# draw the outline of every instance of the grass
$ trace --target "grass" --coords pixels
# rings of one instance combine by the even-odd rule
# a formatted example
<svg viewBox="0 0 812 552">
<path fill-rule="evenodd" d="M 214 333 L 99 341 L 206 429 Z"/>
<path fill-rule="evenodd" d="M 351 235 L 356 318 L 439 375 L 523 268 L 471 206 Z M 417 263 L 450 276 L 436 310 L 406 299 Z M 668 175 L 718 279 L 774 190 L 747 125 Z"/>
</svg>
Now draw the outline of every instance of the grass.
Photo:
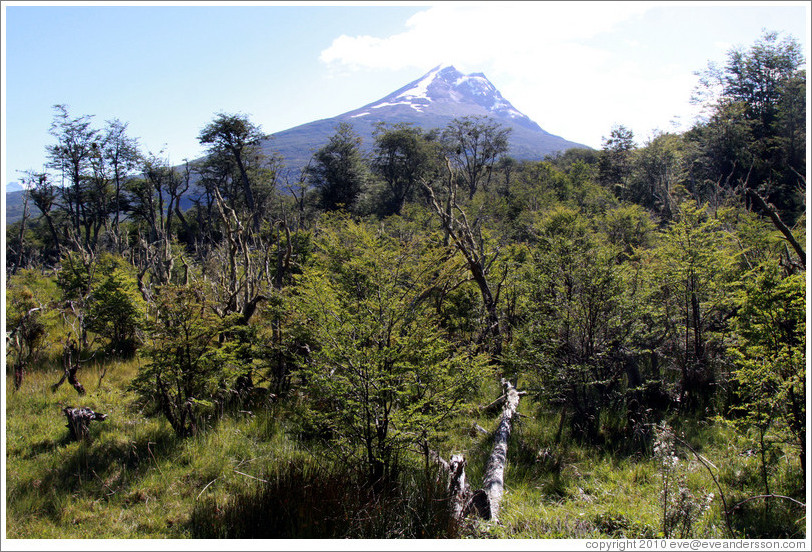
<svg viewBox="0 0 812 552">
<path fill-rule="evenodd" d="M 387 494 L 372 496 L 354 473 L 324 462 L 289 432 L 284 404 L 252 413 L 231 413 L 209 430 L 187 440 L 178 440 L 163 418 L 146 418 L 135 406 L 126 386 L 138 370 L 138 360 L 83 367 L 78 376 L 89 392 L 82 398 L 66 383 L 54 393 L 49 388 L 61 376 L 56 368 L 31 371 L 20 390 L 14 392 L 11 375 L 6 380 L 7 412 L 7 538 L 158 538 L 235 537 L 392 538 L 470 537 L 485 538 L 643 538 L 663 536 L 662 475 L 657 461 L 649 454 L 622 453 L 572 441 L 567 434 L 557 443 L 558 413 L 541 411 L 529 397 L 523 398 L 509 444 L 505 494 L 498 525 L 474 522 L 454 527 L 445 516 L 445 488 L 424 472 L 420 456 L 409 457 L 402 479 Z M 748 453 L 753 442 L 722 425 L 673 421 L 677 434 L 717 467 L 713 470 L 730 506 L 762 493 L 758 457 Z M 499 412 L 472 408 L 454 420 L 433 446 L 447 459 L 453 453 L 463 453 L 468 461 L 466 472 L 472 488 L 478 488 L 492 444 L 491 436 L 472 429 L 476 423 L 490 432 L 497 426 Z M 788 500 L 771 500 L 767 511 L 764 499 L 745 502 L 730 518 L 735 537 L 802 538 L 805 522 L 803 510 Z M 679 450 L 678 475 L 697 503 L 712 494 L 708 507 L 692 517 L 686 535 L 705 539 L 730 537 L 719 493 L 708 471 L 688 450 Z M 800 471 L 792 457 L 775 456 L 771 474 L 771 492 L 805 500 Z M 106 421 L 91 423 L 89 442 L 69 442 L 62 407 L 87 406 L 109 415 Z M 496 383 L 483 391 L 481 403 L 486 404 L 499 394 Z"/>
</svg>

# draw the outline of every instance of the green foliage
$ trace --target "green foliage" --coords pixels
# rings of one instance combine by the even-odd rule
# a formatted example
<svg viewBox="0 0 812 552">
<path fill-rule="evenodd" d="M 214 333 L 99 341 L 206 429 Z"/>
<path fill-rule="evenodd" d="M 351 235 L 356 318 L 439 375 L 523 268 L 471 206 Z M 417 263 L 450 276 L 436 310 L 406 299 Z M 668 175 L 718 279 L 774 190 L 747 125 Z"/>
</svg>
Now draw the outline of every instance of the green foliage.
<svg viewBox="0 0 812 552">
<path fill-rule="evenodd" d="M 465 118 L 428 133 L 404 123 L 378 129 L 372 159 L 364 159 L 359 138 L 343 124 L 286 195 L 275 193 L 280 164 L 262 154 L 260 130 L 243 115 L 217 114 L 197 138 L 209 148 L 207 159 L 178 171 L 154 154 L 142 159 L 120 121 L 95 131 L 88 116 L 75 118 L 57 105 L 48 173 L 29 172 L 30 199 L 41 214 L 6 229 L 11 247 L 6 310 L 9 402 L 8 415 L 10 532 L 15 536 L 460 536 L 447 522 L 443 482 L 424 467 L 426 444 L 443 454 L 465 452 L 470 482 L 481 478 L 491 438 L 471 429 L 472 422 L 492 428 L 494 414 L 484 406 L 495 399 L 496 372 L 529 391 L 511 436 L 502 526 L 467 528 L 476 535 L 521 537 L 802 536 L 805 487 L 805 269 L 769 220 L 751 210 L 745 188 L 758 190 L 804 243 L 805 75 L 797 42 L 768 33 L 752 47 L 730 51 L 725 67 L 704 73 L 706 118 L 686 133 L 658 133 L 639 147 L 623 125 L 613 128 L 601 151 L 577 150 L 522 163 L 507 157 L 507 132 L 485 118 Z M 75 398 L 68 388 L 43 393 L 62 372 L 57 360 L 69 331 L 79 344 L 88 405 L 110 415 L 85 444 L 67 443 L 60 408 Z M 689 434 L 698 454 L 693 458 L 669 436 L 662 421 Z M 140 347 L 143 355 L 127 363 L 119 356 Z M 729 502 L 707 498 L 719 485 Z M 428 184 L 436 202 L 414 192 Z M 181 196 L 196 204 L 183 214 Z M 194 171 L 200 193 L 190 194 Z M 376 215 L 352 221 L 347 213 Z M 256 474 L 270 483 L 254 487 Z"/>
<path fill-rule="evenodd" d="M 93 286 L 87 301 L 86 328 L 108 339 L 110 352 L 127 357 L 134 354 L 139 343 L 139 333 L 143 324 L 146 306 L 139 292 L 131 269 L 122 258 L 108 257 L 101 261 L 100 271 L 102 275 L 97 284 Z"/>
<path fill-rule="evenodd" d="M 401 456 L 408 448 L 432 438 L 448 418 L 458 411 L 471 391 L 479 385 L 486 373 L 484 359 L 453 348 L 438 326 L 436 316 L 427 299 L 437 280 L 444 277 L 446 252 L 418 239 L 402 240 L 393 239 L 360 223 L 338 218 L 324 225 L 318 238 L 316 260 L 298 279 L 291 306 L 308 329 L 312 350 L 302 374 L 307 382 L 310 424 L 334 443 L 336 452 L 351 464 L 357 457 L 366 465 L 371 479 L 394 478 Z"/>
<path fill-rule="evenodd" d="M 221 319 L 214 314 L 203 288 L 192 286 L 187 287 L 167 285 L 157 291 L 155 303 L 146 326 L 148 336 L 146 350 L 143 351 L 146 361 L 133 382 L 133 387 L 143 404 L 152 412 L 159 412 L 164 415 L 179 437 L 187 437 L 203 429 L 216 413 L 215 407 L 221 392 L 230 388 L 239 369 L 234 363 L 233 352 L 217 339 L 235 323 L 233 318 Z"/>
<path fill-rule="evenodd" d="M 420 129 L 407 124 L 397 124 L 389 129 L 382 124 L 376 130 L 372 170 L 383 179 L 387 187 L 384 197 L 378 200 L 382 205 L 381 215 L 400 214 L 406 201 L 413 199 L 416 190 L 419 186 L 421 180 L 425 179 L 434 168 L 436 157 L 435 144 Z"/>
<path fill-rule="evenodd" d="M 701 153 L 701 162 L 696 164 L 694 171 L 699 180 L 715 182 L 728 186 L 743 185 L 760 190 L 791 225 L 804 212 L 802 192 L 806 182 L 798 176 L 806 173 L 806 158 L 802 145 L 805 141 L 805 82 L 804 57 L 799 43 L 792 37 L 780 38 L 778 33 L 765 31 L 762 37 L 747 49 L 737 48 L 728 52 L 727 62 L 722 69 L 712 65 L 702 75 L 703 79 L 700 91 L 710 116 L 705 124 L 698 125 L 689 135 Z"/>
<path fill-rule="evenodd" d="M 367 185 L 368 177 L 368 170 L 363 160 L 360 149 L 361 139 L 354 132 L 351 125 L 343 123 L 337 127 L 336 132 L 330 139 L 327 144 L 314 154 L 314 165 L 309 168 L 309 176 L 313 185 L 318 190 L 320 201 L 320 206 L 327 211 L 341 209 L 352 210 Z"/>
<path fill-rule="evenodd" d="M 560 208 L 546 214 L 537 225 L 537 242 L 528 274 L 529 294 L 525 326 L 518 333 L 513 362 L 534 374 L 534 381 L 542 395 L 571 412 L 575 434 L 594 440 L 599 437 L 601 411 L 617 400 L 624 371 L 620 353 L 627 345 L 630 331 L 634 328 L 634 311 L 627 267 L 616 263 L 621 250 L 605 240 L 601 234 L 593 231 L 588 220 L 576 211 Z"/>
<path fill-rule="evenodd" d="M 473 198 L 477 190 L 481 187 L 487 188 L 491 181 L 494 166 L 508 152 L 509 144 L 508 139 L 511 129 L 502 126 L 488 117 L 466 116 L 452 120 L 443 130 L 441 137 L 444 153 L 460 176 L 462 185 L 467 188 L 469 198 Z"/>
<path fill-rule="evenodd" d="M 37 360 L 47 336 L 47 331 L 43 313 L 43 305 L 37 301 L 33 292 L 28 286 L 17 284 L 9 287 L 6 297 L 6 327 L 8 332 L 6 345 L 7 367 L 13 367 L 15 389 L 19 389 L 22 383 L 26 367 Z"/>
<path fill-rule="evenodd" d="M 802 467 L 805 471 L 806 427 L 806 403 L 805 384 L 806 380 L 805 335 L 806 291 L 805 274 L 793 274 L 782 278 L 775 264 L 766 264 L 759 267 L 745 288 L 735 324 L 739 340 L 730 351 L 736 363 L 734 377 L 740 402 L 733 409 L 737 414 L 733 422 L 746 431 L 751 428 L 758 430 L 760 449 L 770 448 L 770 439 L 791 442 L 800 458 Z M 776 431 L 773 438 L 765 436 L 770 429 Z"/>
<path fill-rule="evenodd" d="M 707 407 L 712 384 L 717 380 L 715 361 L 723 349 L 722 337 L 727 328 L 725 318 L 733 306 L 733 286 L 735 282 L 735 250 L 729 235 L 721 228 L 720 221 L 691 202 L 680 205 L 679 218 L 664 231 L 656 248 L 652 250 L 652 300 L 657 306 L 651 315 L 659 319 L 658 327 L 664 328 L 666 332 L 658 347 L 680 374 L 680 401 L 691 409 Z"/>
</svg>

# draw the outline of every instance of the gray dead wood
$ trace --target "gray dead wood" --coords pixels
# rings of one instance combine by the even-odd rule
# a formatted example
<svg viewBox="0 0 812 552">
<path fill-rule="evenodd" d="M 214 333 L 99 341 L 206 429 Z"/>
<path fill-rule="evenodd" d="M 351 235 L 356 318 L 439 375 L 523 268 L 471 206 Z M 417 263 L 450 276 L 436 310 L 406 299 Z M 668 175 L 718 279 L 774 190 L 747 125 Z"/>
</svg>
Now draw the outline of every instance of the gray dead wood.
<svg viewBox="0 0 812 552">
<path fill-rule="evenodd" d="M 499 508 L 504 492 L 504 475 L 507 458 L 507 446 L 512 426 L 512 422 L 517 410 L 521 393 L 508 381 L 503 378 L 502 383 L 504 389 L 505 401 L 502 412 L 500 423 L 494 435 L 494 445 L 486 467 L 482 490 L 477 491 L 472 498 L 475 508 L 482 517 L 494 521 L 498 521 Z"/>
<path fill-rule="evenodd" d="M 465 472 L 466 461 L 462 455 L 457 454 L 453 455 L 449 461 L 444 460 L 436 451 L 426 449 L 428 456 L 436 463 L 441 466 L 442 470 L 448 474 L 448 482 L 447 486 L 450 499 L 449 506 L 453 519 L 458 520 L 462 519 L 467 513 L 471 495 L 470 488 L 467 482 Z"/>
<path fill-rule="evenodd" d="M 106 419 L 108 415 L 95 412 L 91 409 L 87 407 L 74 408 L 69 406 L 62 409 L 68 421 L 67 427 L 70 431 L 70 436 L 72 440 L 83 440 L 89 438 L 89 423 L 94 420 L 102 421 Z"/>
</svg>

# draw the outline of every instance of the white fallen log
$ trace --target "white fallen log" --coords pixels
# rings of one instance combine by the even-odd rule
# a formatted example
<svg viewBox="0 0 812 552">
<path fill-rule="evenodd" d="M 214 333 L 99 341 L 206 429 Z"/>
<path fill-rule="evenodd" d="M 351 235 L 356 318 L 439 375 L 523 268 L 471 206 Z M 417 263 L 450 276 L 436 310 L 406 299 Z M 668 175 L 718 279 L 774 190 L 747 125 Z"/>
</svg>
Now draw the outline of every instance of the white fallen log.
<svg viewBox="0 0 812 552">
<path fill-rule="evenodd" d="M 494 522 L 498 521 L 499 508 L 504 492 L 504 475 L 507 458 L 507 447 L 512 425 L 512 420 L 516 414 L 521 394 L 509 381 L 502 379 L 505 400 L 499 425 L 494 435 L 494 445 L 486 466 L 482 489 L 476 493 L 473 499 L 477 510 L 481 516 Z"/>
</svg>

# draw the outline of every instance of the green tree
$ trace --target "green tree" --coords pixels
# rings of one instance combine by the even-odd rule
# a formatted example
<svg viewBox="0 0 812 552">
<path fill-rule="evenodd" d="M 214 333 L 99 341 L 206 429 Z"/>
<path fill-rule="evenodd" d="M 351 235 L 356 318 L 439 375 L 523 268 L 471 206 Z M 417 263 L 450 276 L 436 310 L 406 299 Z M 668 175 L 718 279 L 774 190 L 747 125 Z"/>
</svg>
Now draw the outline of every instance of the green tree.
<svg viewBox="0 0 812 552">
<path fill-rule="evenodd" d="M 432 289 L 443 276 L 446 254 L 417 238 L 395 239 L 365 225 L 340 218 L 327 223 L 321 230 L 315 261 L 299 278 L 291 306 L 309 335 L 310 354 L 302 374 L 306 379 L 310 407 L 308 414 L 310 424 L 329 438 L 340 458 L 364 465 L 371 481 L 393 480 L 406 449 L 433 439 L 446 421 L 460 409 L 469 394 L 487 375 L 483 359 L 453 346 L 438 327 L 436 312 L 428 301 Z"/>
<path fill-rule="evenodd" d="M 255 228 L 259 226 L 259 214 L 256 207 L 253 185 L 250 180 L 248 167 L 249 159 L 256 156 L 260 151 L 261 141 L 266 137 L 258 126 L 254 125 L 245 115 L 220 113 L 215 116 L 214 120 L 203 128 L 198 137 L 199 143 L 209 146 L 209 155 L 225 161 L 236 166 L 238 178 L 241 184 L 246 208 L 253 217 Z"/>
<path fill-rule="evenodd" d="M 58 142 L 47 147 L 48 163 L 49 168 L 60 171 L 64 185 L 61 192 L 70 222 L 69 227 L 74 239 L 82 241 L 82 228 L 85 232 L 83 245 L 89 247 L 91 230 L 96 217 L 92 209 L 93 203 L 88 200 L 91 190 L 89 184 L 91 168 L 91 161 L 98 151 L 100 136 L 99 131 L 91 127 L 92 116 L 71 117 L 67 106 L 60 104 L 53 106 L 56 113 L 50 129 L 51 134 Z"/>
<path fill-rule="evenodd" d="M 508 152 L 510 129 L 499 124 L 488 117 L 466 116 L 452 120 L 443 130 L 441 138 L 447 157 L 467 188 L 469 199 L 473 197 L 479 187 L 487 188 L 491 180 L 493 170 L 500 158 Z"/>
<path fill-rule="evenodd" d="M 216 413 L 215 404 L 219 392 L 231 387 L 239 371 L 228 342 L 220 343 L 218 338 L 234 324 L 234 317 L 221 318 L 214 313 L 203 288 L 194 286 L 177 286 L 169 284 L 158 288 L 146 327 L 147 335 L 147 347 L 142 350 L 147 362 L 140 369 L 132 385 L 141 403 L 153 412 L 163 414 L 179 437 L 186 437 L 201 431 Z"/>
<path fill-rule="evenodd" d="M 374 161 L 372 167 L 375 173 L 382 177 L 387 186 L 383 215 L 400 214 L 405 202 L 411 199 L 421 179 L 426 177 L 433 168 L 436 155 L 432 147 L 432 143 L 421 130 L 405 123 L 398 123 L 389 128 L 382 124 L 375 131 Z"/>
<path fill-rule="evenodd" d="M 11 285 L 8 290 L 6 314 L 7 342 L 7 348 L 6 353 L 9 360 L 7 366 L 13 368 L 15 390 L 19 389 L 22 384 L 26 369 L 38 358 L 47 336 L 46 327 L 43 321 L 43 306 L 36 300 L 33 292 L 25 285 Z"/>
<path fill-rule="evenodd" d="M 121 215 L 126 207 L 123 195 L 124 184 L 136 168 L 141 157 L 139 149 L 138 140 L 127 135 L 127 123 L 115 119 L 108 122 L 105 128 L 103 157 L 109 167 L 110 175 L 114 189 L 114 194 L 112 210 L 113 216 L 113 234 L 120 254 L 122 246 L 120 226 Z"/>
<path fill-rule="evenodd" d="M 617 262 L 622 249 L 607 242 L 600 232 L 596 231 L 585 216 L 571 209 L 560 207 L 544 215 L 535 227 L 537 241 L 532 250 L 531 262 L 525 266 L 527 286 L 524 313 L 524 322 L 517 331 L 516 340 L 507 356 L 518 369 L 530 375 L 542 396 L 562 407 L 561 423 L 569 414 L 574 435 L 592 441 L 599 440 L 603 412 L 618 403 L 623 391 L 622 384 L 625 373 L 624 355 L 630 344 L 630 335 L 636 325 L 627 268 Z"/>
<path fill-rule="evenodd" d="M 690 410 L 707 406 L 717 377 L 715 366 L 723 353 L 721 338 L 728 324 L 729 313 L 733 310 L 732 286 L 736 280 L 736 250 L 733 246 L 731 236 L 722 228 L 720 220 L 711 216 L 691 200 L 681 205 L 676 220 L 662 233 L 658 244 L 652 251 L 648 268 L 651 272 L 649 305 L 657 305 L 657 312 L 651 322 L 661 329 L 663 338 L 658 348 L 680 375 L 680 401 Z"/>
<path fill-rule="evenodd" d="M 738 414 L 734 422 L 744 430 L 753 429 L 757 430 L 762 467 L 762 477 L 766 495 L 770 494 L 767 457 L 772 446 L 770 438 L 789 443 L 797 452 L 805 476 L 806 469 L 806 368 L 805 357 L 806 337 L 805 330 L 806 298 L 805 273 L 798 273 L 783 278 L 775 262 L 761 264 L 746 285 L 735 321 L 736 343 L 730 350 L 736 364 L 734 379 L 738 386 L 737 393 L 741 402 L 733 410 Z"/>
<path fill-rule="evenodd" d="M 308 171 L 309 178 L 319 195 L 321 207 L 328 211 L 340 209 L 352 210 L 368 183 L 368 170 L 360 149 L 362 141 L 349 123 L 340 123 L 326 145 L 314 153 L 313 162 Z"/>
<path fill-rule="evenodd" d="M 599 180 L 604 186 L 613 191 L 621 197 L 625 196 L 624 191 L 627 185 L 627 180 L 631 173 L 632 163 L 632 155 L 635 149 L 634 136 L 632 131 L 622 125 L 614 125 L 611 130 L 609 137 L 603 137 L 603 146 L 599 158 Z"/>
<path fill-rule="evenodd" d="M 712 64 L 703 73 L 696 101 L 704 104 L 710 114 L 707 121 L 692 129 L 690 134 L 702 154 L 693 171 L 697 178 L 730 187 L 742 185 L 756 189 L 778 208 L 783 218 L 792 225 L 803 210 L 803 191 L 805 187 L 806 156 L 801 145 L 805 142 L 805 82 L 804 57 L 799 43 L 792 37 L 779 38 L 776 32 L 765 32 L 763 36 L 748 49 L 737 48 L 728 52 L 727 62 L 722 69 Z"/>
<path fill-rule="evenodd" d="M 139 343 L 139 332 L 143 324 L 145 305 L 138 291 L 135 278 L 122 258 L 110 256 L 106 256 L 101 260 L 99 269 L 101 276 L 98 282 L 92 286 L 90 294 L 87 299 L 87 313 L 85 321 L 87 329 L 108 339 L 109 350 L 115 354 L 127 357 L 134 354 Z"/>
</svg>

